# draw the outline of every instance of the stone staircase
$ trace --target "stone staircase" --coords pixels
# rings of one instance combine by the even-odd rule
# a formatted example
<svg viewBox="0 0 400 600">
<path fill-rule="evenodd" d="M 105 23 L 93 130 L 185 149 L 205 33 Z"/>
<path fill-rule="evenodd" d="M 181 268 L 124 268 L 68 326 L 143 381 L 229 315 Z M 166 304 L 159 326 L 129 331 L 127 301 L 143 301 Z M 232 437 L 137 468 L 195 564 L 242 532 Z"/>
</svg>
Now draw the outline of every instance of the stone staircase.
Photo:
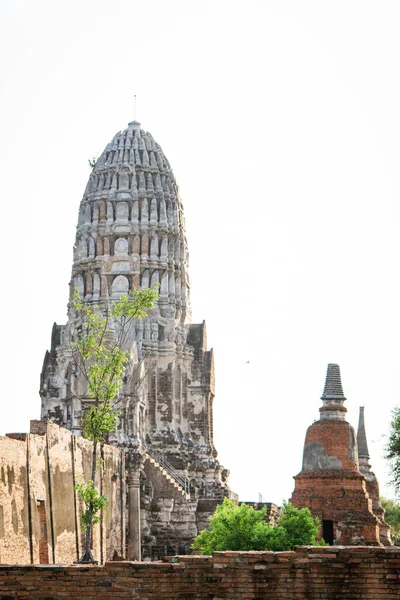
<svg viewBox="0 0 400 600">
<path fill-rule="evenodd" d="M 176 493 L 182 496 L 187 500 L 190 500 L 190 483 L 188 478 L 183 476 L 166 460 L 164 454 L 151 448 L 147 447 L 145 448 L 146 455 L 146 459 L 154 468 L 158 470 Z"/>
</svg>

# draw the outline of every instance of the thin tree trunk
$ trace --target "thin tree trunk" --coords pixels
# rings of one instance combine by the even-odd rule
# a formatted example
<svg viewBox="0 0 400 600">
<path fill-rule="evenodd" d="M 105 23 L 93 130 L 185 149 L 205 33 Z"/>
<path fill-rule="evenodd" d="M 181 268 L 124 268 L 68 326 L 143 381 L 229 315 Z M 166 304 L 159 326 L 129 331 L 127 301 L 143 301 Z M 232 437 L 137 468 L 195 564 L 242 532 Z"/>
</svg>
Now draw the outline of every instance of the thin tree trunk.
<svg viewBox="0 0 400 600">
<path fill-rule="evenodd" d="M 78 561 L 75 562 L 79 563 L 96 563 L 93 554 L 91 550 L 91 542 L 93 526 L 93 511 L 92 506 L 89 506 L 88 513 L 88 526 L 86 530 L 85 545 L 84 553 Z M 96 481 L 97 459 L 97 441 L 93 440 L 92 468 L 92 476 L 93 486 L 96 490 Z"/>
</svg>

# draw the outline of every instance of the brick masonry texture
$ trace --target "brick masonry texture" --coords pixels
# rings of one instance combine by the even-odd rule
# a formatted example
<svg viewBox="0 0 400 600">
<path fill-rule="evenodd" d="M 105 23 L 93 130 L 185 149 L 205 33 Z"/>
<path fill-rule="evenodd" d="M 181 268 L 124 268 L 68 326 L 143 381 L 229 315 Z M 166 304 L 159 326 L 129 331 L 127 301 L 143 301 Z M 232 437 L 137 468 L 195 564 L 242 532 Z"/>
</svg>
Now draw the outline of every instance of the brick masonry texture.
<svg viewBox="0 0 400 600">
<path fill-rule="evenodd" d="M 346 421 L 334 420 L 319 420 L 309 427 L 306 435 L 304 457 L 314 443 L 324 450 L 328 460 L 340 461 L 340 467 L 329 468 L 329 464 L 321 468 L 320 459 L 310 458 L 308 466 L 304 458 L 303 469 L 295 478 L 295 488 L 291 500 L 292 504 L 298 508 L 308 507 L 314 516 L 322 520 L 333 520 L 335 543 L 350 544 L 357 544 L 363 541 L 368 545 L 380 544 L 379 522 L 372 510 L 372 503 L 367 493 L 365 479 L 359 471 L 356 450 L 355 434 L 353 429 Z"/>
<path fill-rule="evenodd" d="M 0 600 L 14 600 L 25 598 L 45 600 L 66 599 L 92 599 L 179 600 L 298 600 L 302 599 L 335 600 L 387 600 L 400 597 L 400 548 L 365 547 L 301 547 L 292 552 L 217 552 L 212 557 L 194 556 L 183 556 L 178 563 L 165 562 L 161 563 L 109 562 L 103 567 L 59 566 L 33 567 L 0 566 Z"/>
<path fill-rule="evenodd" d="M 389 529 L 384 520 L 384 512 L 379 500 L 379 485 L 369 465 L 363 409 L 361 413 L 362 417 L 359 433 L 364 447 L 364 455 L 359 459 L 355 429 L 345 420 L 346 408 L 342 405 L 346 399 L 343 394 L 339 365 L 329 363 L 323 397 L 323 405 L 320 409 L 321 418 L 310 426 L 307 431 L 304 447 L 302 471 L 295 478 L 295 488 L 290 502 L 297 508 L 309 508 L 314 516 L 322 520 L 322 533 L 327 542 L 339 545 L 392 545 Z"/>
</svg>

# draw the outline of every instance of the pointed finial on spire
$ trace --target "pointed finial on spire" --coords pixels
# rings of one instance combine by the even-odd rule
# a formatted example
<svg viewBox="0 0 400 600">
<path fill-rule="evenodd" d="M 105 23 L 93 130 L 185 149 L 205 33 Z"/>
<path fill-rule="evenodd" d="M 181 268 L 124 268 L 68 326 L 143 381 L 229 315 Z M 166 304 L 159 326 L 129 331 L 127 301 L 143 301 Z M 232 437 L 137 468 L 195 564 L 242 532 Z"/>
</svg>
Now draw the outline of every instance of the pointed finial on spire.
<svg viewBox="0 0 400 600">
<path fill-rule="evenodd" d="M 140 129 L 140 124 L 136 119 L 136 95 L 134 95 L 134 119 L 132 122 L 128 123 L 128 126 L 131 131 L 131 132 Z"/>
<path fill-rule="evenodd" d="M 324 390 L 321 398 L 323 401 L 323 405 L 320 409 L 321 419 L 345 420 L 345 414 L 347 411 L 343 404 L 346 399 L 344 395 L 341 380 L 340 369 L 339 365 L 332 363 L 328 364 Z"/>
<path fill-rule="evenodd" d="M 136 119 L 136 95 L 134 95 L 134 119 L 132 122 L 128 123 L 128 126 L 131 131 L 139 130 L 140 128 L 140 124 Z"/>
<path fill-rule="evenodd" d="M 359 458 L 369 459 L 370 457 L 368 449 L 365 427 L 364 411 L 364 407 L 360 407 L 359 412 L 359 419 L 357 435 L 358 450 L 358 454 Z"/>
<path fill-rule="evenodd" d="M 323 394 L 321 397 L 322 400 L 346 400 L 343 391 L 341 379 L 340 368 L 338 364 L 332 363 L 328 364 L 324 389 Z"/>
</svg>

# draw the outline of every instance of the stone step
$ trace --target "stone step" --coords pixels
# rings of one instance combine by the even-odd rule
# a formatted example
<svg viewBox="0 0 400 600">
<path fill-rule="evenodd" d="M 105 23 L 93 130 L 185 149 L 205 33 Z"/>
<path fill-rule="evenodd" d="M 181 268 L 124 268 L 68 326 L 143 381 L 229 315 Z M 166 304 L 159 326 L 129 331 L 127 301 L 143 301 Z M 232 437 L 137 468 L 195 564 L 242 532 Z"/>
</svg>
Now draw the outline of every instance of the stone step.
<svg viewBox="0 0 400 600">
<path fill-rule="evenodd" d="M 157 460 L 147 453 L 146 454 L 146 459 L 158 469 L 172 486 L 187 500 L 190 500 L 190 496 L 180 484 L 174 478 Z"/>
</svg>

